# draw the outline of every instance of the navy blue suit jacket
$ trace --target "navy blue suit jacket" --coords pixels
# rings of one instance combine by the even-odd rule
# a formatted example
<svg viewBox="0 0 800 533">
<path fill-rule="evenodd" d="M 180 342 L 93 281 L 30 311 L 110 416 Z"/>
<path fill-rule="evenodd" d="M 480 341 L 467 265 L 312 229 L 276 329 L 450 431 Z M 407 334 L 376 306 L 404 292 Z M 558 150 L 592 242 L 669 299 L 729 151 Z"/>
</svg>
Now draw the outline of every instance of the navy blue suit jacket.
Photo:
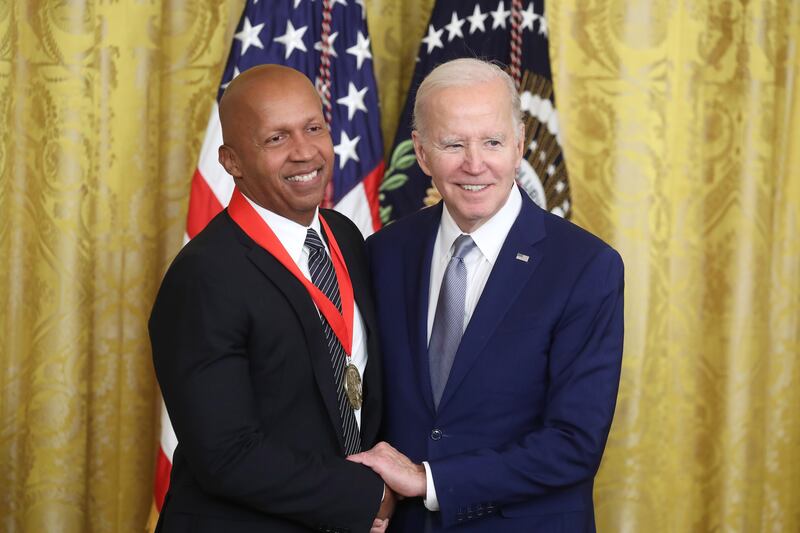
<svg viewBox="0 0 800 533">
<path fill-rule="evenodd" d="M 384 411 L 382 437 L 416 462 L 429 461 L 441 510 L 430 516 L 433 531 L 460 524 L 456 531 L 594 532 L 592 489 L 614 412 L 620 374 L 623 333 L 623 266 L 620 256 L 607 244 L 571 223 L 541 210 L 524 193 L 522 209 L 507 237 L 464 334 L 438 409 L 433 406 L 427 351 L 427 325 L 431 259 L 442 210 L 441 204 L 421 211 L 387 227 L 368 240 L 384 364 Z M 392 531 L 423 532 L 426 512 L 419 497 L 401 502 L 391 523 Z"/>
</svg>

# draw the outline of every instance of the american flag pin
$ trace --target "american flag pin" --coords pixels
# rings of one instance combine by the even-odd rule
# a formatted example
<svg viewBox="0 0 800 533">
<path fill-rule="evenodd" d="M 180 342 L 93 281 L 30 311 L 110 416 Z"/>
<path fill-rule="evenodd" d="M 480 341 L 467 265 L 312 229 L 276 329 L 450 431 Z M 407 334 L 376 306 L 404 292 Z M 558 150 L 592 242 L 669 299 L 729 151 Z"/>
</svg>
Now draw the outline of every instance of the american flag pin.
<svg viewBox="0 0 800 533">
<path fill-rule="evenodd" d="M 524 262 L 528 262 L 530 258 L 528 255 L 520 253 L 517 253 L 516 258 L 518 260 Z"/>
</svg>

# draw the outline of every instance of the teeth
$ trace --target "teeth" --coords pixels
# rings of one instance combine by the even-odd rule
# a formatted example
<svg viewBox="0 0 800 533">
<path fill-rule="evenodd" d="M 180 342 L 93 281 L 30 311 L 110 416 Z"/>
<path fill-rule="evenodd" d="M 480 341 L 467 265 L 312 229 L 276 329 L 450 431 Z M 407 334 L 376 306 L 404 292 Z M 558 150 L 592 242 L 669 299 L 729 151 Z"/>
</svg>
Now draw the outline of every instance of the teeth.
<svg viewBox="0 0 800 533">
<path fill-rule="evenodd" d="M 317 170 L 313 170 L 313 171 L 306 174 L 292 176 L 285 178 L 289 181 L 294 182 L 307 182 L 315 178 L 317 174 Z"/>
<path fill-rule="evenodd" d="M 478 191 L 482 190 L 488 186 L 485 185 L 460 185 L 461 188 L 468 191 Z"/>
</svg>

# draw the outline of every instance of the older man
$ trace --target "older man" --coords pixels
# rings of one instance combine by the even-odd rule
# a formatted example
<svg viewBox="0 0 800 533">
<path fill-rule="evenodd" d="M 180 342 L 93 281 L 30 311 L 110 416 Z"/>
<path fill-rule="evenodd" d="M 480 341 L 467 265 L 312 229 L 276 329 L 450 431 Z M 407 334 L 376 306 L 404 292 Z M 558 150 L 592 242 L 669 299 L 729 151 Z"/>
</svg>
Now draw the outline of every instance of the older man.
<svg viewBox="0 0 800 533">
<path fill-rule="evenodd" d="M 237 184 L 229 206 L 180 252 L 165 275 L 149 322 L 154 364 L 168 412 L 178 438 L 170 486 L 158 526 L 160 532 L 239 532 L 368 531 L 373 524 L 384 496 L 384 483 L 372 470 L 345 460 L 345 456 L 367 448 L 375 442 L 381 411 L 380 358 L 363 241 L 357 228 L 340 213 L 318 209 L 334 165 L 333 149 L 319 99 L 310 81 L 294 69 L 273 65 L 249 69 L 232 82 L 219 102 L 224 145 L 219 148 L 219 160 Z"/>
<path fill-rule="evenodd" d="M 518 96 L 512 80 L 498 66 L 474 59 L 460 59 L 438 66 L 420 85 L 415 103 L 413 140 L 419 164 L 440 191 L 444 202 L 394 223 L 367 240 L 376 293 L 384 361 L 384 439 L 388 442 L 350 458 L 376 469 L 392 489 L 409 498 L 399 504 L 389 529 L 402 532 L 438 531 L 458 524 L 457 532 L 594 532 L 592 488 L 612 419 L 620 375 L 623 329 L 623 264 L 615 250 L 582 229 L 537 207 L 514 183 L 525 143 Z"/>
</svg>

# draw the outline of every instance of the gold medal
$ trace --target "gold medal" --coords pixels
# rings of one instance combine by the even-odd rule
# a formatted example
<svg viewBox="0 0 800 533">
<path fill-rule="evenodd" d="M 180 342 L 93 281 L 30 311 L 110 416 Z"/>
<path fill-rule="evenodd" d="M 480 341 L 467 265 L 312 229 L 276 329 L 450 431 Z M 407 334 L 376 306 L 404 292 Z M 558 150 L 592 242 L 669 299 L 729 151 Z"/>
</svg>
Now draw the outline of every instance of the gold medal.
<svg viewBox="0 0 800 533">
<path fill-rule="evenodd" d="M 360 375 L 358 369 L 352 364 L 347 364 L 345 371 L 345 389 L 349 402 L 353 408 L 353 409 L 358 410 L 361 408 L 363 399 L 362 394 L 362 384 Z"/>
</svg>

